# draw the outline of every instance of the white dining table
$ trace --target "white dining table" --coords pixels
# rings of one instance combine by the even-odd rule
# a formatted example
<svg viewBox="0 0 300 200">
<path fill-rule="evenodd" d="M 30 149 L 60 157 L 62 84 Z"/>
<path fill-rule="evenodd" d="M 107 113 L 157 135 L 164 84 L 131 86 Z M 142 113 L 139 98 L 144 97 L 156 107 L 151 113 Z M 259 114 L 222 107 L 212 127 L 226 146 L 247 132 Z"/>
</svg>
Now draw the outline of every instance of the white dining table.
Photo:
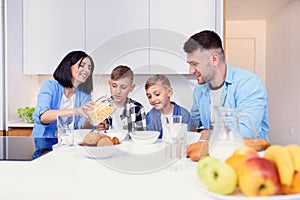
<svg viewBox="0 0 300 200">
<path fill-rule="evenodd" d="M 207 191 L 198 177 L 197 170 L 197 162 L 193 162 L 188 158 L 184 160 L 184 169 L 180 171 L 174 171 L 170 170 L 169 166 L 161 166 L 162 162 L 155 161 L 161 159 L 157 153 L 161 150 L 162 145 L 160 140 L 150 145 L 139 145 L 130 140 L 126 140 L 122 141 L 116 153 L 111 157 L 96 159 L 83 147 L 78 144 L 83 140 L 82 131 L 75 135 L 75 146 L 56 148 L 50 152 L 32 161 L 0 161 L 0 199 L 7 200 L 13 199 L 32 200 L 36 199 L 41 200 L 69 199 L 76 200 L 103 199 L 114 200 L 126 199 L 135 200 L 161 199 L 172 200 L 208 200 L 212 199 L 231 200 L 247 200 L 252 198 L 243 196 L 242 194 L 228 195 L 220 195 Z M 254 199 L 275 200 L 298 200 L 300 195 L 277 196 L 267 197 L 257 197 Z M 190 141 L 197 140 L 200 136 L 196 134 Z M 83 136 L 89 130 L 85 130 Z M 139 167 L 133 167 L 138 163 Z"/>
<path fill-rule="evenodd" d="M 0 199 L 28 199 L 32 200 L 37 199 L 45 200 L 62 199 L 71 199 L 75 200 L 92 199 L 128 199 L 132 200 L 151 199 L 193 200 L 206 199 L 213 199 L 203 192 L 197 173 L 197 163 L 187 159 L 185 161 L 185 169 L 178 171 L 171 171 L 168 167 L 155 170 L 148 172 L 142 172 L 136 173 L 123 171 L 118 169 L 114 169 L 103 162 L 103 159 L 92 159 L 82 147 L 76 145 L 71 147 L 57 148 L 41 157 L 31 161 L 0 161 Z M 128 147 L 136 145 L 131 141 L 126 141 L 125 143 Z"/>
</svg>

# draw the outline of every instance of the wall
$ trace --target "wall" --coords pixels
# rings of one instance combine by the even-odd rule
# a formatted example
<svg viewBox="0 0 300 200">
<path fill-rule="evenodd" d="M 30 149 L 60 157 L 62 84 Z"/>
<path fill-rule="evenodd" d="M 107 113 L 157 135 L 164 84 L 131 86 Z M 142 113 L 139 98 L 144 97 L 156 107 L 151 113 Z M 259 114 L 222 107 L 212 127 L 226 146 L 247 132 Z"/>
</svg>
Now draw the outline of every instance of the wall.
<svg viewBox="0 0 300 200">
<path fill-rule="evenodd" d="M 287 144 L 290 143 L 296 143 L 300 144 L 300 98 L 299 79 L 300 69 L 299 65 L 300 39 L 300 23 L 299 18 L 300 4 L 300 0 L 294 0 L 274 16 L 267 20 L 266 49 L 266 60 L 267 70 L 266 72 L 268 75 L 266 80 L 268 93 L 270 98 L 269 103 L 270 137 L 273 143 Z"/>
<path fill-rule="evenodd" d="M 243 21 L 232 21 L 228 20 L 227 22 L 226 20 L 226 39 L 250 38 L 254 38 L 255 42 L 255 68 L 254 72 L 265 82 L 266 72 L 265 58 L 266 52 L 265 53 L 266 33 L 266 24 L 265 20 Z M 243 66 L 234 66 L 237 67 L 243 68 Z M 230 60 L 227 60 L 229 64 L 230 64 Z M 239 54 L 235 56 L 239 57 Z M 240 53 L 243 54 L 243 52 Z"/>
<path fill-rule="evenodd" d="M 265 83 L 269 98 L 269 119 L 270 129 L 269 138 L 273 144 L 280 144 L 284 145 L 290 143 L 296 143 L 300 144 L 300 91 L 297 86 L 299 85 L 297 81 L 300 70 L 298 63 L 298 56 L 300 40 L 300 23 L 299 19 L 300 1 L 295 0 L 266 20 L 244 21 L 226 21 L 226 38 L 255 38 L 256 56 L 255 72 L 260 76 Z"/>
</svg>

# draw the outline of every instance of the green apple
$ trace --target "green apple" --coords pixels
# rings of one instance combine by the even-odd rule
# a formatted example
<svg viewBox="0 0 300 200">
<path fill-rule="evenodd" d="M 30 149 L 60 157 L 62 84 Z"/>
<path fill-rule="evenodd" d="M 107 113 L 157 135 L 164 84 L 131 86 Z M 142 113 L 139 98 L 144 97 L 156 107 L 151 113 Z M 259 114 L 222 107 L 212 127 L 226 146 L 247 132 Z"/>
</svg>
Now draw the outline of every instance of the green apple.
<svg viewBox="0 0 300 200">
<path fill-rule="evenodd" d="M 203 175 L 204 174 L 206 173 L 204 172 L 207 167 L 208 166 L 209 166 L 216 162 L 219 163 L 220 161 L 216 158 L 208 156 L 207 156 L 203 158 L 198 161 L 197 169 L 198 175 L 198 176 L 202 181 Z"/>
<path fill-rule="evenodd" d="M 198 175 L 205 185 L 207 189 L 213 192 L 221 194 L 231 194 L 235 191 L 237 184 L 237 175 L 233 168 L 229 165 L 218 160 L 218 159 L 211 157 L 208 156 L 198 162 Z"/>
<path fill-rule="evenodd" d="M 280 190 L 280 181 L 277 169 L 275 164 L 271 161 L 264 158 L 256 157 L 249 159 L 241 165 L 238 171 L 239 185 L 240 189 L 244 195 L 249 196 L 268 196 L 277 194 Z"/>
</svg>

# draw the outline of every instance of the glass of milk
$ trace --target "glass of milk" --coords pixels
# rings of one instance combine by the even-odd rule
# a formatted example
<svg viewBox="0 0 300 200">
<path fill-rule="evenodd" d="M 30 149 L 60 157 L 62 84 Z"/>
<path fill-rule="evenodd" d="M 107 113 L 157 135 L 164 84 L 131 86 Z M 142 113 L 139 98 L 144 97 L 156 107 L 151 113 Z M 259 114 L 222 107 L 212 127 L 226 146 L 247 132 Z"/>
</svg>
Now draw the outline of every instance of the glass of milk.
<svg viewBox="0 0 300 200">
<path fill-rule="evenodd" d="M 63 146 L 73 146 L 74 144 L 74 115 L 60 115 L 62 116 L 57 116 L 57 129 L 58 147 Z"/>
<path fill-rule="evenodd" d="M 165 148 L 166 157 L 171 165 L 168 169 L 172 171 L 179 171 L 185 168 L 186 153 L 187 133 L 187 124 L 183 123 L 182 122 L 182 116 L 178 115 L 174 115 L 172 116 L 167 116 L 166 118 L 166 122 L 163 128 L 163 140 L 165 144 Z"/>
</svg>

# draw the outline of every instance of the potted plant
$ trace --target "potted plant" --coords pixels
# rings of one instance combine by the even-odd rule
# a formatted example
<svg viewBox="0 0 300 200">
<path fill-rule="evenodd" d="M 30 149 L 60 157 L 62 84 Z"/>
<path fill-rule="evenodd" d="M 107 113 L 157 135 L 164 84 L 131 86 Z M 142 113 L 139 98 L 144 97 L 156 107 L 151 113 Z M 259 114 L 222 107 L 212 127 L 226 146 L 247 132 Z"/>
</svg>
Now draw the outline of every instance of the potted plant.
<svg viewBox="0 0 300 200">
<path fill-rule="evenodd" d="M 24 119 L 27 123 L 34 123 L 34 121 L 32 117 L 32 115 L 35 109 L 35 107 L 26 107 L 22 108 L 18 108 L 18 115 L 19 117 Z"/>
</svg>

